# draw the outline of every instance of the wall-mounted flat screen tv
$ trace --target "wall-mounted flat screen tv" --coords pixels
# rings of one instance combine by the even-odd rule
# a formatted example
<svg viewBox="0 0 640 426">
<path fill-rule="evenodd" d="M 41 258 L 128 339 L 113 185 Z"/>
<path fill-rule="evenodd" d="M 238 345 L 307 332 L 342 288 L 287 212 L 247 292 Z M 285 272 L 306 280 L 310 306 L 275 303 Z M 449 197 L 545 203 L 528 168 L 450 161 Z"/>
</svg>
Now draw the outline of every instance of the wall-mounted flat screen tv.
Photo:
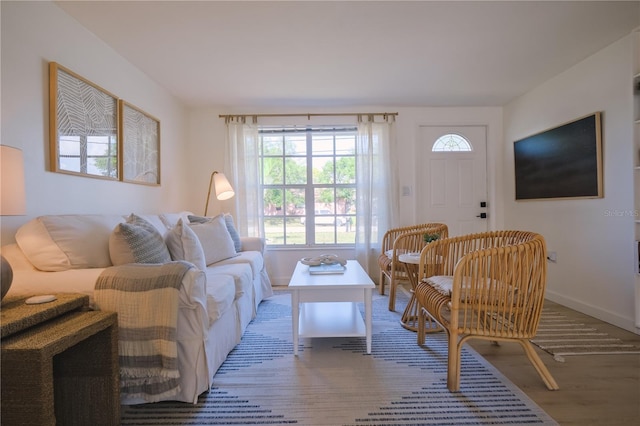
<svg viewBox="0 0 640 426">
<path fill-rule="evenodd" d="M 514 142 L 515 184 L 516 200 L 568 198 L 599 198 L 603 197 L 602 180 L 602 151 L 601 128 L 601 113 L 597 112 L 573 121 Z"/>
</svg>

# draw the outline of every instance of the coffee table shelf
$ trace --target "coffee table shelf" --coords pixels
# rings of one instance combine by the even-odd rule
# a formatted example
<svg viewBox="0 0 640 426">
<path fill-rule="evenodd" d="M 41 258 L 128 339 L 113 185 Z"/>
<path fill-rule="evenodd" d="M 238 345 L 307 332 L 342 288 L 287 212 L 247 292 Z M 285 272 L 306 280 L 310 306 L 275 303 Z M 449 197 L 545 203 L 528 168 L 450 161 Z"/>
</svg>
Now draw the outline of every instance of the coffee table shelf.
<svg viewBox="0 0 640 426">
<path fill-rule="evenodd" d="M 366 336 L 366 328 L 360 312 L 356 303 L 348 302 L 321 302 L 317 303 L 303 303 L 300 308 L 299 337 L 311 338 L 334 337 L 349 337 Z"/>
</svg>

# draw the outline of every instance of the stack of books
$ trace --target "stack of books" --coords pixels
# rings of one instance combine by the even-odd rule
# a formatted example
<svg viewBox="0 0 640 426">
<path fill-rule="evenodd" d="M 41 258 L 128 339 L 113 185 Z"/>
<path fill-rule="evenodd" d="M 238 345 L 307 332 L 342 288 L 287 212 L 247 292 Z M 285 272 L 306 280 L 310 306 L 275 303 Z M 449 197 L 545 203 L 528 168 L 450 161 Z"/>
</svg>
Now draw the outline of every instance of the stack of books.
<svg viewBox="0 0 640 426">
<path fill-rule="evenodd" d="M 343 274 L 346 270 L 346 266 L 344 266 L 339 263 L 335 263 L 331 264 L 325 264 L 315 265 L 309 266 L 309 272 L 311 275 L 332 274 Z"/>
</svg>

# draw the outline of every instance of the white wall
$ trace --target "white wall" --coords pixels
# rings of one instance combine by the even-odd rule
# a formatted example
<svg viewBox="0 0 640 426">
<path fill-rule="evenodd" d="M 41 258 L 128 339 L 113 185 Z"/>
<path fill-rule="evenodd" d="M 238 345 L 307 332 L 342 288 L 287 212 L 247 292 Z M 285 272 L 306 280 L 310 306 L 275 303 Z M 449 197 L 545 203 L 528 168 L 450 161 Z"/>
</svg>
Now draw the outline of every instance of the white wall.
<svg viewBox="0 0 640 426">
<path fill-rule="evenodd" d="M 422 189 L 421 183 L 416 181 L 417 169 L 422 166 L 421 159 L 416 157 L 420 144 L 419 131 L 420 126 L 463 126 L 467 125 L 486 126 L 487 132 L 487 197 L 488 229 L 501 229 L 503 224 L 502 201 L 502 152 L 501 148 L 503 144 L 502 131 L 502 107 L 425 107 L 423 108 L 399 108 L 398 125 L 399 159 L 400 183 L 401 187 L 408 184 L 411 188 L 411 196 L 401 196 L 401 226 L 414 224 L 419 216 L 416 207 L 417 196 Z"/>
<path fill-rule="evenodd" d="M 225 148 L 226 127 L 223 119 L 217 117 L 224 112 L 209 108 L 202 108 L 190 111 L 189 116 L 189 137 L 185 152 L 189 165 L 186 171 L 186 181 L 190 183 L 187 193 L 189 205 L 196 206 L 191 209 L 196 214 L 204 214 L 207 195 L 211 173 L 217 171 L 229 174 L 226 165 L 227 155 Z M 223 212 L 235 213 L 233 210 L 234 200 L 220 201 L 215 198 L 215 193 L 212 193 L 207 215 L 213 215 Z"/>
<path fill-rule="evenodd" d="M 32 217 L 47 214 L 82 213 L 117 213 L 174 211 L 197 207 L 186 202 L 184 175 L 186 163 L 183 147 L 187 137 L 187 112 L 176 99 L 51 2 L 3 2 L 1 4 L 1 144 L 22 148 L 24 155 L 27 216 L 2 217 L 1 231 L 2 245 L 11 242 L 17 228 Z M 161 120 L 161 186 L 155 187 L 81 177 L 49 172 L 48 150 L 48 65 L 50 61 L 57 62 Z"/>
<path fill-rule="evenodd" d="M 190 152 L 190 162 L 193 166 L 190 170 L 194 201 L 204 205 L 209 177 L 212 170 L 219 170 L 225 167 L 224 151 L 225 131 L 224 119 L 218 118 L 219 114 L 230 114 L 273 113 L 286 114 L 319 112 L 328 113 L 355 112 L 399 112 L 396 123 L 399 185 L 412 187 L 411 196 L 401 196 L 400 226 L 415 224 L 417 215 L 415 201 L 421 188 L 415 177 L 420 163 L 414 154 L 417 150 L 419 127 L 426 125 L 482 125 L 487 127 L 488 179 L 489 196 L 488 200 L 489 226 L 492 230 L 502 226 L 502 191 L 500 186 L 502 171 L 502 109 L 495 107 L 473 108 L 398 108 L 391 106 L 359 106 L 357 107 L 324 108 L 320 110 L 288 110 L 262 109 L 258 111 L 251 108 L 222 111 L 215 109 L 202 109 L 190 112 L 189 134 L 192 145 L 199 148 Z M 307 249 L 271 249 L 266 258 L 268 270 L 273 283 L 277 285 L 287 285 L 296 263 L 300 258 L 317 255 L 328 251 L 349 258 L 354 258 L 355 254 L 352 249 L 337 249 L 333 248 Z M 311 122 L 315 124 L 340 124 L 350 120 L 343 117 L 314 117 Z M 209 212 L 214 214 L 221 211 L 233 211 L 233 203 L 222 203 L 215 200 L 210 203 Z M 286 124 L 308 124 L 307 118 L 288 118 Z M 261 119 L 260 124 L 283 124 L 281 118 Z"/>
<path fill-rule="evenodd" d="M 633 211 L 632 145 L 631 38 L 627 37 L 613 44 L 519 98 L 505 107 L 504 124 L 504 169 L 505 173 L 504 198 L 505 227 L 524 228 L 539 232 L 545 236 L 549 250 L 557 251 L 557 263 L 549 263 L 547 296 L 553 300 L 634 332 L 633 223 L 633 216 L 615 213 Z M 602 111 L 604 175 L 604 199 L 593 199 L 516 202 L 513 157 L 513 141 L 592 113 Z"/>
</svg>

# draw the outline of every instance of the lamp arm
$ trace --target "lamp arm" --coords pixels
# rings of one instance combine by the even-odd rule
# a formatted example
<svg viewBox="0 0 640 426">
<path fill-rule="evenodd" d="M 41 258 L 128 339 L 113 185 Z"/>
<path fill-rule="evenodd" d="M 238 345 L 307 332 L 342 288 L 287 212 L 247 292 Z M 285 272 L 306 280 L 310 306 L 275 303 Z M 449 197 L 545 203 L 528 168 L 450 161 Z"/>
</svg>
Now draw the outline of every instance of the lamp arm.
<svg viewBox="0 0 640 426">
<path fill-rule="evenodd" d="M 215 171 L 211 173 L 210 180 L 208 191 L 205 208 L 204 214 L 205 216 L 207 215 L 210 198 L 211 191 L 213 183 L 214 175 L 219 172 Z"/>
</svg>

